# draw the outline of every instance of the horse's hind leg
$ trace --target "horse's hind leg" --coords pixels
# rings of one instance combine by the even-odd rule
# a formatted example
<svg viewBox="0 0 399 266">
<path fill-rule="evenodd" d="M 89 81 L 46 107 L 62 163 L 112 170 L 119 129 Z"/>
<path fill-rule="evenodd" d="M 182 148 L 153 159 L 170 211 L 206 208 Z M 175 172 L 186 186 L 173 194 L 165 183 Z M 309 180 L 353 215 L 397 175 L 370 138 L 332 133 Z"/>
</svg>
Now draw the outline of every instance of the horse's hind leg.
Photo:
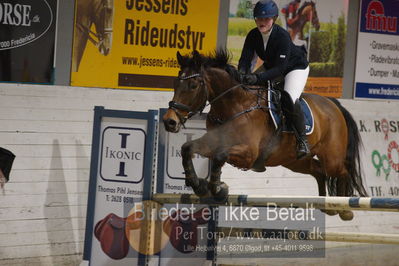
<svg viewBox="0 0 399 266">
<path fill-rule="evenodd" d="M 328 177 L 325 172 L 320 161 L 316 159 L 312 158 L 306 158 L 301 160 L 286 166 L 286 167 L 295 172 L 297 172 L 305 174 L 309 174 L 315 177 L 316 180 L 318 185 L 319 196 L 325 196 L 327 195 L 326 186 L 326 181 Z M 334 210 L 329 210 L 321 209 L 321 211 L 329 215 L 334 215 L 338 214 L 338 212 Z"/>
<path fill-rule="evenodd" d="M 337 178 L 337 196 L 351 196 L 349 192 L 349 188 L 350 184 L 349 185 L 350 179 L 349 172 L 348 174 L 345 168 L 345 170 L 343 170 L 347 173 L 340 176 L 342 177 Z M 339 215 L 342 220 L 352 220 L 354 216 L 353 212 L 349 210 L 341 210 L 343 211 L 339 211 Z"/>
<path fill-rule="evenodd" d="M 330 196 L 340 196 L 340 197 L 351 196 L 350 187 L 350 176 L 346 168 L 343 160 L 341 161 L 333 160 L 329 160 L 326 164 L 326 172 L 330 179 L 328 186 L 330 187 L 330 192 Z M 354 215 L 352 211 L 348 210 L 339 210 L 338 212 L 341 219 L 344 220 L 352 220 Z M 329 153 L 330 158 L 334 158 L 334 156 Z M 336 195 L 333 194 L 331 195 L 331 192 L 333 192 L 336 191 Z"/>
<path fill-rule="evenodd" d="M 315 159 L 311 159 L 312 168 L 312 173 L 311 173 L 316 179 L 318 184 L 319 196 L 323 196 L 323 197 L 327 196 L 326 186 L 326 182 L 328 178 L 322 165 L 320 161 Z M 338 211 L 334 210 L 329 210 L 321 209 L 321 211 L 327 214 L 332 216 L 338 214 Z"/>
<path fill-rule="evenodd" d="M 349 187 L 350 177 L 345 167 L 343 161 L 341 166 L 337 160 L 334 167 L 331 166 L 323 167 L 324 164 L 318 160 L 312 159 L 312 175 L 315 176 L 319 186 L 319 196 L 326 196 L 326 180 L 331 176 L 338 176 L 335 181 L 337 182 L 336 187 L 337 196 L 349 196 Z M 335 215 L 338 213 L 342 220 L 353 220 L 353 212 L 349 210 L 338 210 L 340 211 L 332 210 L 321 210 L 329 215 Z"/>
<path fill-rule="evenodd" d="M 318 185 L 319 196 L 326 196 L 326 181 L 327 177 L 325 173 L 319 160 L 312 158 L 303 158 L 305 159 L 298 160 L 288 165 L 283 165 L 292 171 L 304 174 L 309 174 L 315 177 L 316 180 Z"/>
</svg>

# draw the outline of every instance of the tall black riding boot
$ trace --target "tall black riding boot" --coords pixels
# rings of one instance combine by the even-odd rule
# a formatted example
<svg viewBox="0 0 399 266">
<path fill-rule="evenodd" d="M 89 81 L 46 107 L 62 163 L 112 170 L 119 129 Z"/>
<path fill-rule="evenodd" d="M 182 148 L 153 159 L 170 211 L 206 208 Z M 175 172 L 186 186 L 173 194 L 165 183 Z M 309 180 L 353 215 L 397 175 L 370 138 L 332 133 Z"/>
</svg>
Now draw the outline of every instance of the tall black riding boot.
<svg viewBox="0 0 399 266">
<path fill-rule="evenodd" d="M 297 158 L 299 159 L 308 155 L 310 155 L 310 152 L 306 134 L 305 129 L 305 124 L 304 117 L 300 103 L 298 98 L 295 103 L 294 106 L 294 112 L 292 116 L 292 123 L 294 127 L 294 131 L 297 141 Z"/>
</svg>

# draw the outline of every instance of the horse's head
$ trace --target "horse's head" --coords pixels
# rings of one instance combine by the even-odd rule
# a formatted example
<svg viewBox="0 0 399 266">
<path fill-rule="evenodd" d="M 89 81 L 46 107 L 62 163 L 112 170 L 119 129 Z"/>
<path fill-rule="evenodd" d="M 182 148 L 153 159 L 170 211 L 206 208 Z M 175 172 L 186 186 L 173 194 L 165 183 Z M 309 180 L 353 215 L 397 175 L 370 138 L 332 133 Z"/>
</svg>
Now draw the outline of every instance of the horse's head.
<svg viewBox="0 0 399 266">
<path fill-rule="evenodd" d="M 315 2 L 311 1 L 310 4 L 312 13 L 311 11 L 311 18 L 309 18 L 309 20 L 311 19 L 311 22 L 313 26 L 314 26 L 317 31 L 320 29 L 320 23 L 318 18 L 317 9 L 316 11 L 316 6 Z"/>
<path fill-rule="evenodd" d="M 100 0 L 99 6 L 95 9 L 98 11 L 94 13 L 94 21 L 98 38 L 98 48 L 100 53 L 107 56 L 110 51 L 112 44 L 113 22 L 113 0 Z"/>
<path fill-rule="evenodd" d="M 174 82 L 174 95 L 172 101 L 169 102 L 169 108 L 163 119 L 166 131 L 177 133 L 179 131 L 181 126 L 193 115 L 203 110 L 208 99 L 208 90 L 204 76 L 203 61 L 203 57 L 195 50 L 191 55 L 183 56 L 177 51 L 177 59 L 180 66 L 180 70 L 178 76 Z"/>
<path fill-rule="evenodd" d="M 298 13 L 299 14 L 301 23 L 297 24 L 300 25 L 305 26 L 306 22 L 311 22 L 313 26 L 317 31 L 320 29 L 320 25 L 316 8 L 316 6 L 315 2 L 311 1 L 307 2 L 306 2 L 299 8 Z"/>
</svg>

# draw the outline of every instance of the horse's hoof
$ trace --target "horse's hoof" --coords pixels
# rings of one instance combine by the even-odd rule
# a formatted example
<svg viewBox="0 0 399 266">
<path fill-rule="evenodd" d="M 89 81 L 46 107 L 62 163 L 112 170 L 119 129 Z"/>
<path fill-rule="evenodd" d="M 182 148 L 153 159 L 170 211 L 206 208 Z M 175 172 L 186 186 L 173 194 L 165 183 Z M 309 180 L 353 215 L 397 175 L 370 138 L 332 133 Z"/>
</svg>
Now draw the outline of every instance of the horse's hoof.
<svg viewBox="0 0 399 266">
<path fill-rule="evenodd" d="M 208 189 L 212 195 L 214 195 L 218 193 L 221 189 L 221 188 L 220 184 L 222 183 L 216 182 L 218 183 L 213 183 L 209 182 L 208 185 Z"/>
<path fill-rule="evenodd" d="M 349 221 L 353 219 L 354 217 L 354 215 L 352 211 L 340 211 L 339 214 L 340 218 L 345 221 Z"/>
<path fill-rule="evenodd" d="M 192 187 L 195 194 L 200 197 L 204 197 L 208 195 L 208 181 L 207 181 L 204 179 L 197 179 L 198 181 L 198 185 L 193 187 Z"/>
<path fill-rule="evenodd" d="M 323 212 L 328 215 L 333 216 L 338 214 L 338 211 L 334 210 L 320 210 Z"/>
<path fill-rule="evenodd" d="M 219 183 L 221 184 L 212 184 L 210 189 L 215 201 L 219 203 L 227 201 L 229 190 L 228 186 L 223 182 Z"/>
<path fill-rule="evenodd" d="M 198 178 L 186 178 L 185 181 L 185 185 L 189 187 L 193 187 L 191 188 L 197 187 L 199 186 L 199 182 Z"/>
<path fill-rule="evenodd" d="M 252 171 L 257 172 L 265 172 L 266 170 L 267 169 L 263 166 L 253 166 L 251 169 Z"/>
<path fill-rule="evenodd" d="M 257 172 L 262 172 L 266 171 L 265 164 L 265 159 L 260 159 L 258 158 L 253 164 L 251 168 L 252 171 Z"/>
</svg>

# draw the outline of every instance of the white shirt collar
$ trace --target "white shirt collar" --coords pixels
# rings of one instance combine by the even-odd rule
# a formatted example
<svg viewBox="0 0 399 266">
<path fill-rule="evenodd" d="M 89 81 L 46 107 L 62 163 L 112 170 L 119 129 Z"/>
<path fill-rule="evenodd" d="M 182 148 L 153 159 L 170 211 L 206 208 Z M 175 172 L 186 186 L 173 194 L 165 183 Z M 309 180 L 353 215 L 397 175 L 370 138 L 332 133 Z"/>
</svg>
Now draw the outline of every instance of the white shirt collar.
<svg viewBox="0 0 399 266">
<path fill-rule="evenodd" d="M 264 48 L 265 50 L 270 36 L 273 29 L 273 25 L 269 32 L 265 33 L 261 33 L 264 45 Z"/>
</svg>

